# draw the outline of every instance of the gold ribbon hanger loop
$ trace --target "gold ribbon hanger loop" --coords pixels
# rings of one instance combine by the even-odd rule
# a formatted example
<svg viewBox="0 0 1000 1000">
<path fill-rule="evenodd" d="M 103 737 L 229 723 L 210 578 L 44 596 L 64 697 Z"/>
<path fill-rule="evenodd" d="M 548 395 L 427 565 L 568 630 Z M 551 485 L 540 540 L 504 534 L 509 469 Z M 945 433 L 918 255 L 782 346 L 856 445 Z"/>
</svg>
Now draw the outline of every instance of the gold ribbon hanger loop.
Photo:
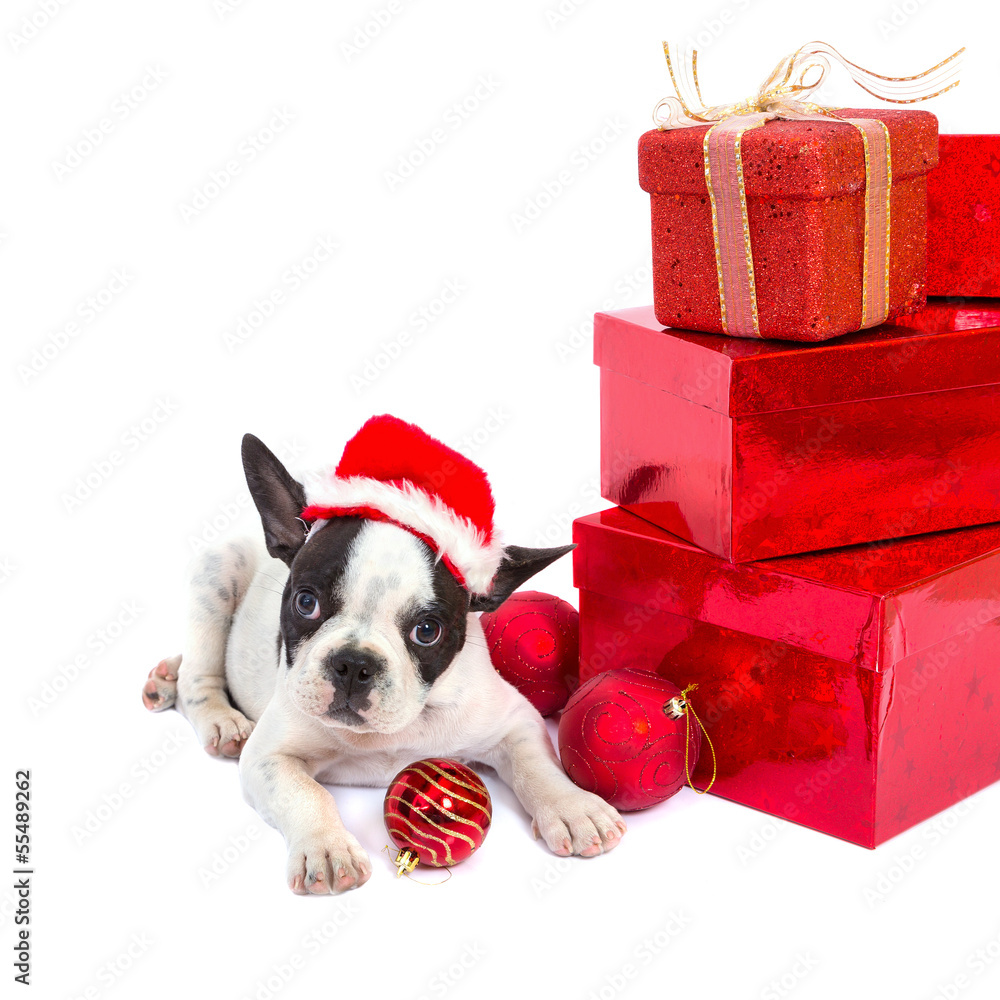
<svg viewBox="0 0 1000 1000">
<path fill-rule="evenodd" d="M 801 46 L 793 55 L 792 59 L 801 60 L 816 56 L 833 60 L 843 67 L 857 85 L 881 101 L 904 104 L 921 102 L 940 95 L 957 87 L 960 81 L 958 75 L 965 46 L 961 47 L 950 55 L 921 73 L 905 76 L 891 76 L 875 73 L 847 59 L 834 47 L 823 41 L 813 41 Z"/>
<path fill-rule="evenodd" d="M 452 871 L 450 867 L 445 867 L 446 877 L 438 882 L 427 882 L 413 877 L 412 873 L 420 862 L 419 856 L 415 852 L 401 848 L 397 852 L 395 858 L 392 862 L 396 870 L 396 877 L 398 878 L 404 875 L 412 882 L 421 885 L 432 887 L 442 885 L 452 877 Z M 382 852 L 387 853 L 391 860 L 393 856 L 389 845 L 384 845 Z"/>
<path fill-rule="evenodd" d="M 759 112 L 771 112 L 780 117 L 786 108 L 795 118 L 808 108 L 813 113 L 833 110 L 810 103 L 805 99 L 821 87 L 831 67 L 831 60 L 843 67 L 854 82 L 871 95 L 884 102 L 904 104 L 921 102 L 943 94 L 959 85 L 958 73 L 964 46 L 933 66 L 919 73 L 905 76 L 890 76 L 876 73 L 846 58 L 830 44 L 822 41 L 809 42 L 780 60 L 753 97 L 726 104 L 706 106 L 701 95 L 697 69 L 697 50 L 686 52 L 664 40 L 662 46 L 675 94 L 662 98 L 653 109 L 653 121 L 661 129 L 688 127 L 719 121 L 731 116 Z"/>
<path fill-rule="evenodd" d="M 680 695 L 673 698 L 664 706 L 664 711 L 670 718 L 677 719 L 684 715 L 685 721 L 684 770 L 686 782 L 697 795 L 706 794 L 714 784 L 717 776 L 717 760 L 715 750 L 706 728 L 696 713 L 688 697 L 690 692 L 698 688 L 698 684 L 694 682 L 689 684 L 681 691 Z M 698 789 L 693 782 L 693 770 L 690 765 L 689 750 L 691 738 L 691 720 L 692 716 L 700 728 L 704 739 L 708 744 L 712 757 L 712 776 L 704 789 Z"/>
</svg>

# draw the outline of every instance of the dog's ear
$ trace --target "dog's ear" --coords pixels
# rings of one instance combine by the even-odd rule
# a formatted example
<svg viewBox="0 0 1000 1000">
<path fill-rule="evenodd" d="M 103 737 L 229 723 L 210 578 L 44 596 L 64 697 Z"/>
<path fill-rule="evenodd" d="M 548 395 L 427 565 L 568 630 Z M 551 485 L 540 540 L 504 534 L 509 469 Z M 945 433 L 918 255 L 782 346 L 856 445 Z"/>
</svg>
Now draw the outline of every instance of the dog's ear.
<svg viewBox="0 0 1000 1000">
<path fill-rule="evenodd" d="M 306 502 L 304 488 L 288 472 L 276 456 L 256 436 L 245 434 L 242 441 L 242 459 L 248 487 L 262 521 L 267 549 L 272 556 L 290 565 L 295 555 L 304 542 L 306 533 L 303 523 L 299 519 Z"/>
<path fill-rule="evenodd" d="M 496 611 L 510 595 L 529 578 L 575 548 L 575 543 L 563 546 L 552 548 L 531 548 L 516 546 L 506 546 L 501 564 L 494 578 L 490 593 L 485 596 L 473 596 L 470 603 L 470 612 Z"/>
</svg>

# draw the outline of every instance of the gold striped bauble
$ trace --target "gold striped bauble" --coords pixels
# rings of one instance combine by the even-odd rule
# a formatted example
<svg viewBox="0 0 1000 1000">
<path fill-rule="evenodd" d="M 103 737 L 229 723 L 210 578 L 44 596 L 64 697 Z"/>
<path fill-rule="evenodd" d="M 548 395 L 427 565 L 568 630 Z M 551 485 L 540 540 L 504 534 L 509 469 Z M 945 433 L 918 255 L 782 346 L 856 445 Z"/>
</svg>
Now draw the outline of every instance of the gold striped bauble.
<svg viewBox="0 0 1000 1000">
<path fill-rule="evenodd" d="M 482 844 L 491 823 L 492 807 L 488 790 L 477 774 L 460 762 L 445 758 L 428 758 L 411 764 L 398 773 L 389 785 L 384 802 L 384 816 L 387 832 L 399 851 L 397 858 L 400 873 L 411 868 L 415 862 L 438 867 L 452 866 L 466 859 Z"/>
</svg>

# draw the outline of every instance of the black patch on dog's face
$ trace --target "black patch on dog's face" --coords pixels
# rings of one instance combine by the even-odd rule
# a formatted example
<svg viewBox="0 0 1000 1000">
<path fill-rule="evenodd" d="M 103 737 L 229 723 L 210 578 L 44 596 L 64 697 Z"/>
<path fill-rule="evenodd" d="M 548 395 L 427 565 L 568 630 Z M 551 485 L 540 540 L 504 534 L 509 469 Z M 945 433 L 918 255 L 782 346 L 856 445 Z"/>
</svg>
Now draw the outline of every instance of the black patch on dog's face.
<svg viewBox="0 0 1000 1000">
<path fill-rule="evenodd" d="M 331 707 L 326 714 L 332 719 L 345 725 L 352 726 L 359 726 L 363 725 L 365 721 L 363 717 L 352 709 L 346 705 L 339 708 Z"/>
<path fill-rule="evenodd" d="M 299 644 L 310 637 L 326 622 L 344 610 L 343 580 L 352 554 L 352 547 L 368 520 L 363 518 L 339 517 L 332 519 L 302 546 L 292 563 L 282 600 L 281 625 L 287 668 L 294 664 Z M 415 599 L 402 607 L 395 620 L 405 647 L 422 683 L 429 687 L 441 676 L 464 646 L 466 635 L 466 617 L 469 612 L 470 596 L 441 561 L 437 561 L 432 550 L 422 540 L 417 540 L 431 575 L 432 595 L 430 600 Z M 372 601 L 377 601 L 382 595 L 385 579 L 392 576 L 396 566 L 373 566 L 366 584 Z M 428 619 L 438 623 L 442 630 L 440 638 L 432 646 L 422 646 L 411 638 L 414 627 Z M 296 598 L 306 591 L 320 603 L 317 618 L 305 618 L 296 608 Z M 338 709 L 345 712 L 366 707 L 360 704 L 339 704 Z M 360 718 L 339 719 L 354 725 Z"/>
<path fill-rule="evenodd" d="M 452 574 L 442 562 L 435 562 L 431 549 L 427 546 L 427 559 L 432 565 L 434 601 L 429 607 L 411 606 L 401 614 L 398 623 L 408 650 L 423 682 L 429 687 L 444 672 L 464 645 L 466 634 L 466 623 L 470 600 L 468 592 L 460 586 Z M 410 638 L 413 628 L 426 618 L 436 621 L 444 630 L 438 642 L 430 646 L 422 646 Z"/>
<path fill-rule="evenodd" d="M 294 661 L 298 644 L 312 635 L 330 618 L 336 615 L 341 607 L 338 582 L 344 573 L 352 544 L 365 524 L 366 519 L 354 517 L 338 517 L 331 520 L 310 539 L 296 554 L 283 592 L 280 626 L 284 642 L 286 665 L 290 668 Z M 295 609 L 295 600 L 302 591 L 310 592 L 319 602 L 319 614 L 315 619 L 306 618 Z"/>
</svg>

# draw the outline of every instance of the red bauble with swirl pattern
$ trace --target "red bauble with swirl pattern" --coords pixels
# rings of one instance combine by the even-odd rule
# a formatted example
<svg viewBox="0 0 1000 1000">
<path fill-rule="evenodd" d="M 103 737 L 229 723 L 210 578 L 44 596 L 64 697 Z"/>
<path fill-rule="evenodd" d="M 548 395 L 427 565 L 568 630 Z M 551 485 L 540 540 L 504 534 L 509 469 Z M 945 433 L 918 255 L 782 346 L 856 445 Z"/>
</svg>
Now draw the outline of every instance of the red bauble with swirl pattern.
<svg viewBox="0 0 1000 1000">
<path fill-rule="evenodd" d="M 577 682 L 579 670 L 579 614 L 569 603 L 553 595 L 534 591 L 515 592 L 497 611 L 482 614 L 480 620 L 494 665 L 499 674 L 515 687 L 544 715 L 550 715 L 563 707 Z"/>
<path fill-rule="evenodd" d="M 492 807 L 489 793 L 479 776 L 468 767 L 455 760 L 443 758 L 428 758 L 409 765 L 396 775 L 388 788 L 384 802 L 384 819 L 388 834 L 401 853 L 409 851 L 421 864 L 440 867 L 453 865 L 465 860 L 482 844 L 491 823 Z"/>
<path fill-rule="evenodd" d="M 599 674 L 581 686 L 571 697 L 561 717 L 558 732 L 560 758 L 570 778 L 581 788 L 594 792 L 623 812 L 647 808 L 675 794 L 685 782 L 685 741 L 688 773 L 693 773 L 701 747 L 701 729 L 686 713 L 673 718 L 670 707 L 674 698 L 684 700 L 680 688 L 658 675 L 644 670 L 622 668 Z"/>
</svg>

